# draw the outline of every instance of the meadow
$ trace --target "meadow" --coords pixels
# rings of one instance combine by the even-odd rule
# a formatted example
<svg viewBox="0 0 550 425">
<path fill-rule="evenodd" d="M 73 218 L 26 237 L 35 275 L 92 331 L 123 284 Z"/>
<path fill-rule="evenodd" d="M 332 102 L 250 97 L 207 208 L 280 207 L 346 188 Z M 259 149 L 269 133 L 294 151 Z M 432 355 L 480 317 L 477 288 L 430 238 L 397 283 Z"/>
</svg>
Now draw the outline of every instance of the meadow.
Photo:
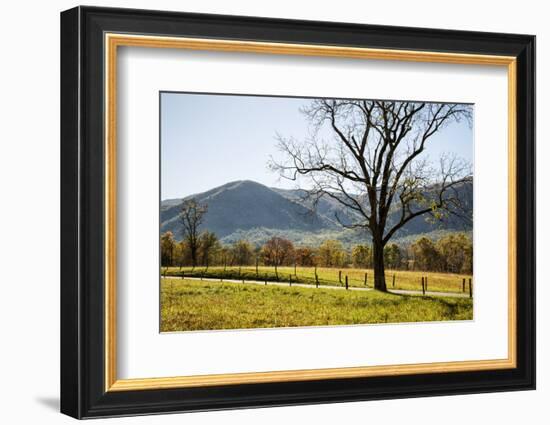
<svg viewBox="0 0 550 425">
<path fill-rule="evenodd" d="M 255 266 L 229 267 L 194 267 L 178 267 L 162 268 L 161 273 L 166 276 L 191 277 L 200 277 L 216 279 L 241 280 L 256 280 L 272 282 L 289 282 L 316 285 L 315 272 L 319 285 L 336 286 L 344 286 L 347 275 L 349 287 L 373 287 L 374 274 L 372 270 L 351 268 L 296 267 L 278 267 L 276 273 L 274 267 L 258 266 L 257 271 Z M 421 278 L 426 276 L 428 280 L 427 290 L 437 292 L 463 292 L 463 280 L 465 280 L 464 292 L 469 293 L 469 281 L 472 277 L 471 275 L 431 272 L 394 270 L 386 270 L 386 284 L 388 289 L 422 291 Z"/>
<path fill-rule="evenodd" d="M 471 320 L 473 316 L 473 303 L 471 298 L 461 298 L 400 295 L 375 291 L 349 291 L 326 288 L 312 288 L 213 281 L 169 277 L 161 279 L 161 332 L 203 330 L 342 325 L 384 323 L 444 321 L 455 320 Z"/>
</svg>

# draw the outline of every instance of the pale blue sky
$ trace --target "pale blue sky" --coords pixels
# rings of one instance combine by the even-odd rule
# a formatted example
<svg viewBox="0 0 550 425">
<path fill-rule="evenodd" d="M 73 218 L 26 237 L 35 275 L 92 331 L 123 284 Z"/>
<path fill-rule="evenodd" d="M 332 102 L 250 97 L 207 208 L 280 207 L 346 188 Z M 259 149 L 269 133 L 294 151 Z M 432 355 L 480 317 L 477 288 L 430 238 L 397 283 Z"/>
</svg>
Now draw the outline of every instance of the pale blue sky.
<svg viewBox="0 0 550 425">
<path fill-rule="evenodd" d="M 292 136 L 301 141 L 309 134 L 309 125 L 303 114 L 299 111 L 300 107 L 309 103 L 312 99 L 177 93 L 161 93 L 161 199 L 179 198 L 211 189 L 231 181 L 240 180 L 253 180 L 268 186 L 294 188 L 296 183 L 285 180 L 266 168 L 270 155 L 278 156 L 275 137 L 276 132 L 286 137 Z M 442 152 L 452 152 L 472 163 L 473 153 L 473 131 L 466 122 L 452 123 L 431 138 L 427 144 L 426 155 L 437 160 Z"/>
</svg>

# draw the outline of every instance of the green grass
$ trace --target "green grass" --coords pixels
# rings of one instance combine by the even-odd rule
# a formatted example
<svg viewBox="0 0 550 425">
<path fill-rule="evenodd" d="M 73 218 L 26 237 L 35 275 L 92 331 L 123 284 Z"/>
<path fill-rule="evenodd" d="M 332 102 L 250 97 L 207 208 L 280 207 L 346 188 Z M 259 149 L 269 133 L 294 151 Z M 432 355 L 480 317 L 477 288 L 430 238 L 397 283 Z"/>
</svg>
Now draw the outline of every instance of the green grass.
<svg viewBox="0 0 550 425">
<path fill-rule="evenodd" d="M 315 285 L 315 269 L 311 267 L 297 267 L 295 276 L 293 267 L 279 267 L 277 276 L 273 267 L 259 266 L 257 276 L 255 266 L 242 266 L 239 272 L 239 267 L 227 267 L 224 271 L 224 267 L 211 267 L 207 270 L 203 267 L 197 267 L 193 270 L 189 267 L 183 267 L 180 271 L 180 267 L 163 268 L 162 273 L 166 272 L 167 276 L 181 276 L 182 272 L 188 277 L 201 277 L 243 280 L 262 280 L 275 281 L 288 282 L 291 275 L 293 282 Z M 462 292 L 462 280 L 466 279 L 465 291 L 468 291 L 468 280 L 472 276 L 447 273 L 443 273 L 408 271 L 394 271 L 388 270 L 386 274 L 386 283 L 388 289 L 422 290 L 421 281 L 422 276 L 428 276 L 428 290 L 440 292 Z M 348 278 L 348 285 L 354 287 L 364 287 L 365 273 L 367 274 L 367 286 L 372 288 L 374 275 L 372 270 L 348 268 L 316 268 L 320 285 L 333 285 L 340 286 L 344 284 L 346 274 Z M 339 282 L 339 273 L 340 269 L 342 273 L 342 283 Z M 395 276 L 395 286 L 392 286 L 394 274 Z"/>
<path fill-rule="evenodd" d="M 384 293 L 377 291 L 349 291 L 296 287 L 266 286 L 256 284 L 228 283 L 168 278 L 161 280 L 161 332 L 177 331 L 314 326 L 458 320 L 469 320 L 473 318 L 472 300 L 467 298 L 407 296 Z"/>
</svg>

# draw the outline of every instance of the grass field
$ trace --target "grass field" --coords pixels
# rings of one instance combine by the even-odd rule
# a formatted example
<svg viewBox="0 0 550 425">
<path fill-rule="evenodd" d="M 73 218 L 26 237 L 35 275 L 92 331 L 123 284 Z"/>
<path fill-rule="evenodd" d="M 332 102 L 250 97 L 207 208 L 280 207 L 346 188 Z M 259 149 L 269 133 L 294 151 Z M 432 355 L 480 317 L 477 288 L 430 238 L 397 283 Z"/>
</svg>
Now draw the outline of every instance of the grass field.
<svg viewBox="0 0 550 425">
<path fill-rule="evenodd" d="M 317 288 L 288 287 L 250 284 L 192 280 L 177 278 L 161 279 L 161 332 L 176 331 L 287 327 L 409 322 L 428 321 L 469 320 L 473 319 L 473 304 L 471 299 L 463 298 L 407 296 L 384 293 L 377 291 L 349 291 Z"/>
<path fill-rule="evenodd" d="M 193 270 L 189 267 L 178 268 L 180 267 L 163 268 L 162 273 L 166 272 L 166 276 L 179 276 L 183 273 L 189 277 L 202 277 L 243 280 L 262 280 L 288 282 L 291 277 L 293 282 L 315 285 L 315 269 L 311 267 L 297 267 L 295 275 L 293 267 L 279 267 L 277 276 L 273 267 L 259 266 L 257 275 L 255 266 L 244 266 L 240 268 L 236 267 L 211 267 L 207 270 L 203 267 L 197 267 Z M 468 281 L 472 276 L 447 273 L 443 273 L 408 271 L 394 271 L 388 270 L 386 274 L 386 282 L 388 289 L 422 290 L 421 281 L 422 275 L 428 278 L 428 290 L 440 292 L 462 292 L 462 280 L 466 279 L 465 291 L 468 291 Z M 374 275 L 372 270 L 345 268 L 340 269 L 332 268 L 317 268 L 317 273 L 320 285 L 333 285 L 340 286 L 344 284 L 346 274 L 348 278 L 348 285 L 354 287 L 365 287 L 365 274 L 367 274 L 367 286 L 372 288 Z M 338 279 L 341 270 L 342 284 Z M 395 286 L 393 286 L 393 278 L 395 274 Z"/>
</svg>

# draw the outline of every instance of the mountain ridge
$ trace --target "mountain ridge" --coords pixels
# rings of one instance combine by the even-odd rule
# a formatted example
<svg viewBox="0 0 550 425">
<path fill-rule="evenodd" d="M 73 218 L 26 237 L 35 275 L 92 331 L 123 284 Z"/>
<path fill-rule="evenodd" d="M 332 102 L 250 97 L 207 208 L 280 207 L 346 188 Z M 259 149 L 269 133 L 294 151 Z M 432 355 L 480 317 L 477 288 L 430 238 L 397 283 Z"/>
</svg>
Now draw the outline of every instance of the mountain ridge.
<svg viewBox="0 0 550 425">
<path fill-rule="evenodd" d="M 322 197 L 316 205 L 304 197 L 306 191 L 302 189 L 284 189 L 269 187 L 251 180 L 236 180 L 208 190 L 181 198 L 168 199 L 161 201 L 161 232 L 171 231 L 179 241 L 182 237 L 181 227 L 178 218 L 182 202 L 187 199 L 195 198 L 198 202 L 208 204 L 208 209 L 200 229 L 214 232 L 223 243 L 231 243 L 241 238 L 247 239 L 256 244 L 261 244 L 271 237 L 277 235 L 289 238 L 298 244 L 317 244 L 327 238 L 338 239 L 347 244 L 364 242 L 366 231 L 353 231 L 340 225 L 339 221 L 349 225 L 357 215 L 353 211 L 347 210 L 335 200 L 328 196 Z M 428 223 L 422 216 L 412 220 L 396 234 L 396 238 L 431 233 L 443 230 L 440 224 Z M 454 218 L 448 222 L 443 231 L 471 231 L 471 226 L 462 225 Z M 471 207 L 473 194 L 471 189 L 463 189 L 466 204 Z"/>
</svg>

